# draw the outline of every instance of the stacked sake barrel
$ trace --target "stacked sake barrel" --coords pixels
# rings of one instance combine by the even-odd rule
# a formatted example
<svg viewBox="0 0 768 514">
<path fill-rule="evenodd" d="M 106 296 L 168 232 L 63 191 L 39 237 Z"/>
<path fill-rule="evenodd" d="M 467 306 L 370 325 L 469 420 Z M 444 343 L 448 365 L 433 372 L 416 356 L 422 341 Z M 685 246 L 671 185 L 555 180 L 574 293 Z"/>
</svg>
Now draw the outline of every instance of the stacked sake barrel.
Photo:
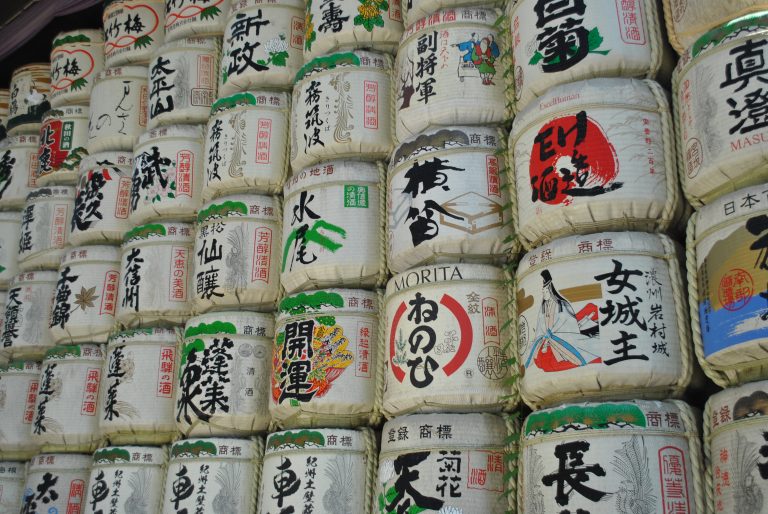
<svg viewBox="0 0 768 514">
<path fill-rule="evenodd" d="M 517 232 L 526 251 L 516 271 L 517 362 L 521 397 L 534 411 L 523 423 L 518 474 L 518 509 L 523 512 L 619 512 L 641 510 L 652 512 L 704 512 L 704 481 L 698 421 L 694 409 L 679 400 L 696 380 L 682 269 L 682 248 L 675 242 L 688 211 L 679 187 L 671 106 L 662 84 L 667 81 L 674 62 L 662 28 L 662 14 L 656 2 L 583 3 L 547 5 L 531 0 L 515 0 L 507 5 L 513 64 L 512 94 L 516 113 L 509 137 L 510 182 L 515 186 Z"/>
</svg>

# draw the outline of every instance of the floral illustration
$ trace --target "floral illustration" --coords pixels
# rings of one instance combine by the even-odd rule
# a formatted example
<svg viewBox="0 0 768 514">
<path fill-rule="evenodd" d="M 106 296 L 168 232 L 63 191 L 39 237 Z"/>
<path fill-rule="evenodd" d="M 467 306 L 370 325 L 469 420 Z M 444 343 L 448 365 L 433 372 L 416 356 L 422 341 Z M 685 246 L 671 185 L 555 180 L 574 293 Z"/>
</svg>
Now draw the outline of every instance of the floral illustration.
<svg viewBox="0 0 768 514">
<path fill-rule="evenodd" d="M 280 34 L 279 36 L 271 39 L 264 44 L 266 50 L 269 57 L 265 60 L 261 59 L 257 60 L 257 64 L 264 66 L 275 65 L 273 66 L 285 67 L 289 56 L 288 51 L 288 43 L 284 34 Z"/>
<path fill-rule="evenodd" d="M 305 26 L 305 50 L 311 51 L 312 44 L 316 39 L 316 32 L 314 26 L 313 19 L 313 15 L 311 11 L 312 0 L 308 0 L 306 5 Z"/>
<path fill-rule="evenodd" d="M 372 32 L 375 26 L 382 27 L 384 26 L 384 21 L 381 13 L 390 9 L 387 0 L 359 0 L 361 4 L 358 8 L 359 13 L 354 19 L 354 25 L 357 26 L 362 25 L 367 31 Z"/>
<path fill-rule="evenodd" d="M 96 287 L 95 286 L 88 289 L 81 287 L 81 292 L 76 294 L 75 297 L 76 299 L 74 303 L 82 310 L 85 311 L 89 307 L 94 307 L 94 301 L 100 297 L 95 294 Z"/>
</svg>

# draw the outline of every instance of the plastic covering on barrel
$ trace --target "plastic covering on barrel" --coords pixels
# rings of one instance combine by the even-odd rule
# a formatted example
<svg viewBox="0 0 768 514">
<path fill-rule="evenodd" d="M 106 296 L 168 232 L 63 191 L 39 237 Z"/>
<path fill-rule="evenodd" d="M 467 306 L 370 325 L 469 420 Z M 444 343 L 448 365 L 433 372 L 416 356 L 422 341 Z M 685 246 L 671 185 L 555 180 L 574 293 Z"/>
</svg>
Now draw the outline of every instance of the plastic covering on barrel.
<svg viewBox="0 0 768 514">
<path fill-rule="evenodd" d="M 289 164 L 289 127 L 290 95 L 284 92 L 262 91 L 249 91 L 218 99 L 211 108 L 211 115 L 208 122 L 205 148 L 207 158 L 202 195 L 204 200 L 232 194 L 257 192 L 273 194 L 281 192 Z"/>
<path fill-rule="evenodd" d="M 34 271 L 22 273 L 13 278 L 8 287 L 5 309 L 5 321 L 1 340 L 3 348 L 13 359 L 28 359 L 41 360 L 48 349 L 55 346 L 48 327 L 58 276 L 57 271 Z"/>
<path fill-rule="evenodd" d="M 276 432 L 267 436 L 259 497 L 261 512 L 283 512 L 293 510 L 298 513 L 309 512 L 316 514 L 355 513 L 360 514 L 369 513 L 372 502 L 377 456 L 376 436 L 370 429 L 352 430 L 330 428 Z"/>
<path fill-rule="evenodd" d="M 245 436 L 266 430 L 271 422 L 268 407 L 272 342 L 274 335 L 274 315 L 243 311 L 210 313 L 192 318 L 187 322 L 180 354 L 180 366 L 178 374 L 176 400 L 176 421 L 178 429 L 186 436 Z"/>
<path fill-rule="evenodd" d="M 16 513 L 20 508 L 24 495 L 24 490 L 26 475 L 26 462 L 5 461 L 0 461 L 0 490 L 2 490 L 2 496 L 0 496 L 0 510 L 11 513 Z"/>
<path fill-rule="evenodd" d="M 501 10 L 483 7 L 467 7 L 456 9 L 445 9 L 413 22 L 404 33 L 396 58 L 395 91 L 396 138 L 400 143 L 432 127 L 442 126 L 500 124 L 507 118 L 506 77 L 509 61 L 502 39 L 505 26 L 496 22 L 501 18 Z"/>
<path fill-rule="evenodd" d="M 44 451 L 93 452 L 99 444 L 100 435 L 98 429 L 98 400 L 102 378 L 104 355 L 103 347 L 99 345 L 86 344 L 82 345 L 57 346 L 48 350 L 43 361 L 32 426 L 32 440 L 42 444 Z"/>
<path fill-rule="evenodd" d="M 36 63 L 23 66 L 13 71 L 10 81 L 10 97 L 7 129 L 8 135 L 35 134 L 39 133 L 42 115 L 50 109 L 50 90 L 51 86 L 50 63 Z"/>
<path fill-rule="evenodd" d="M 105 44 L 104 48 L 106 69 L 133 64 L 147 64 L 151 58 L 152 54 L 163 44 L 165 33 L 165 2 L 161 0 L 105 0 L 102 19 L 105 38 Z"/>
<path fill-rule="evenodd" d="M 767 353 L 765 345 L 768 340 L 768 324 L 765 307 L 765 285 L 768 280 L 764 235 L 768 227 L 768 208 L 764 205 L 766 185 L 760 184 L 722 196 L 693 215 L 688 223 L 687 262 L 690 312 L 692 323 L 694 345 L 701 367 L 710 378 L 722 387 L 750 381 L 768 378 Z"/>
<path fill-rule="evenodd" d="M 395 151 L 391 160 L 387 179 L 388 251 L 388 266 L 394 272 L 403 272 L 415 266 L 446 262 L 502 263 L 509 253 L 516 253 L 520 246 L 513 239 L 514 206 L 508 192 L 504 153 L 505 134 L 492 127 L 472 127 L 462 126 L 431 130 L 401 144 Z"/>
<path fill-rule="evenodd" d="M 385 207 L 383 182 L 385 175 L 384 164 L 352 161 L 328 161 L 294 173 L 286 183 L 284 193 L 281 257 L 281 285 L 289 292 L 335 286 L 356 287 L 373 287 L 382 285 L 387 276 L 384 225 Z"/>
<path fill-rule="evenodd" d="M 396 275 L 389 281 L 386 291 L 386 330 L 384 343 L 386 350 L 386 383 L 383 399 L 383 413 L 389 417 L 415 412 L 469 412 L 498 411 L 515 405 L 518 393 L 510 384 L 510 377 L 517 373 L 508 365 L 511 350 L 508 346 L 511 307 L 505 276 L 501 269 L 492 266 L 469 264 L 448 264 L 417 268 Z"/>
<path fill-rule="evenodd" d="M 52 107 L 57 108 L 75 105 L 88 105 L 95 78 L 104 69 L 104 37 L 101 30 L 84 29 L 59 33 L 54 39 L 52 44 L 50 69 L 51 85 L 50 102 Z"/>
<path fill-rule="evenodd" d="M 24 206 L 28 194 L 36 185 L 38 165 L 39 136 L 35 135 L 27 135 L 11 136 L 0 142 L 0 208 L 7 210 L 21 210 Z"/>
<path fill-rule="evenodd" d="M 28 465 L 21 512 L 30 513 L 67 513 L 82 512 L 86 501 L 87 489 L 92 459 L 91 455 L 80 454 L 46 453 L 32 458 Z"/>
<path fill-rule="evenodd" d="M 209 438 L 180 440 L 174 443 L 170 451 L 170 460 L 167 470 L 161 514 L 177 514 L 181 511 L 187 510 L 193 513 L 198 507 L 203 512 L 222 512 L 244 514 L 255 514 L 258 502 L 257 491 L 261 471 L 264 446 L 263 439 L 242 439 Z M 202 489 L 198 484 L 208 484 Z"/>
<path fill-rule="evenodd" d="M 638 400 L 623 402 L 568 404 L 530 414 L 523 423 L 519 465 L 517 471 L 518 513 L 559 514 L 563 512 L 589 512 L 593 514 L 609 514 L 638 511 L 660 513 L 684 512 L 694 514 L 709 512 L 704 506 L 704 476 L 698 418 L 690 407 L 679 401 L 654 402 Z"/>
<path fill-rule="evenodd" d="M 119 296 L 116 319 L 123 327 L 132 328 L 183 323 L 192 314 L 192 286 L 194 231 L 192 225 L 183 223 L 156 223 L 136 227 L 125 234 L 122 249 Z"/>
<path fill-rule="evenodd" d="M 67 186 L 52 186 L 33 189 L 27 196 L 27 200 L 22 212 L 21 231 L 18 249 L 18 263 L 20 271 L 26 271 L 38 269 L 57 269 L 64 254 L 70 230 L 70 223 L 74 204 L 75 188 Z"/>
<path fill-rule="evenodd" d="M 110 337 L 107 347 L 103 378 L 102 393 L 99 400 L 98 420 L 100 433 L 109 439 L 112 444 L 157 444 L 170 442 L 177 433 L 174 418 L 174 386 L 178 370 L 177 332 L 172 329 L 146 328 L 119 332 Z"/>
<path fill-rule="evenodd" d="M 89 128 L 87 149 L 90 154 L 109 151 L 133 151 L 137 139 L 147 127 L 149 94 L 148 77 L 148 68 L 140 66 L 123 67 L 106 69 L 97 76 L 91 97 L 89 119 Z"/>
<path fill-rule="evenodd" d="M 7 288 L 13 277 L 18 274 L 18 245 L 21 229 L 21 213 L 17 212 L 0 212 L 0 285 L 3 289 Z"/>
<path fill-rule="evenodd" d="M 277 319 L 275 343 L 272 356 L 272 371 L 270 413 L 277 426 L 288 428 L 328 426 L 345 427 L 376 423 L 380 418 L 380 399 L 384 384 L 379 325 L 380 300 L 374 292 L 351 289 L 329 289 L 305 292 L 286 297 L 281 301 Z"/>
<path fill-rule="evenodd" d="M 37 186 L 58 185 L 75 185 L 79 174 L 79 167 L 83 157 L 87 155 L 86 147 L 88 136 L 88 107 L 80 106 L 62 106 L 61 108 L 51 110 L 44 114 L 42 127 L 40 133 L 40 144 L 37 158 L 38 162 L 37 181 Z"/>
<path fill-rule="evenodd" d="M 563 238 L 538 248 L 522 257 L 516 276 L 518 323 L 518 362 L 522 372 L 520 385 L 522 398 L 532 407 L 582 399 L 664 398 L 680 396 L 692 380 L 693 364 L 683 281 L 678 248 L 667 236 L 626 232 L 611 232 Z"/>
<path fill-rule="evenodd" d="M 0 441 L 0 457 L 4 460 L 22 460 L 29 459 L 39 451 L 40 443 L 32 439 L 32 428 L 35 415 L 35 405 L 39 388 L 41 369 L 41 362 L 15 360 L 6 365 L 0 367 L 0 429 L 4 437 Z M 2 502 L 4 494 L 0 498 L 0 508 L 3 508 Z"/>
<path fill-rule="evenodd" d="M 393 149 L 392 134 L 392 56 L 364 51 L 331 54 L 314 59 L 305 64 L 297 75 L 292 98 L 291 164 L 293 170 L 303 169 L 324 160 L 352 158 L 366 160 L 376 160 L 385 159 Z"/>
<path fill-rule="evenodd" d="M 265 311 L 274 311 L 280 293 L 279 274 L 279 262 L 280 204 L 274 197 L 259 195 L 235 195 L 217 199 L 207 204 L 198 213 L 195 244 L 195 282 L 194 301 L 196 310 L 200 312 L 216 309 L 241 307 Z"/>
</svg>

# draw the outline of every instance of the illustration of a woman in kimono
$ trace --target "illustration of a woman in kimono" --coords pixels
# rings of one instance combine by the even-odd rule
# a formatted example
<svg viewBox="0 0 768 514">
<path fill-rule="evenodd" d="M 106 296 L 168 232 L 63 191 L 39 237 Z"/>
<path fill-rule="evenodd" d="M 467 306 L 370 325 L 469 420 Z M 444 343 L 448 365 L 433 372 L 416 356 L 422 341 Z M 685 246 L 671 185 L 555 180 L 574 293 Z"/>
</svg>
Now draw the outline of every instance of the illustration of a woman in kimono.
<svg viewBox="0 0 768 514">
<path fill-rule="evenodd" d="M 589 303 L 576 314 L 570 303 L 555 289 L 550 272 L 544 269 L 541 273 L 543 281 L 542 299 L 532 346 L 525 362 L 525 368 L 530 367 L 532 360 L 540 370 L 547 372 L 563 371 L 590 364 L 603 362 L 601 358 L 583 348 L 589 341 L 600 333 L 597 321 L 598 310 L 595 304 Z"/>
</svg>

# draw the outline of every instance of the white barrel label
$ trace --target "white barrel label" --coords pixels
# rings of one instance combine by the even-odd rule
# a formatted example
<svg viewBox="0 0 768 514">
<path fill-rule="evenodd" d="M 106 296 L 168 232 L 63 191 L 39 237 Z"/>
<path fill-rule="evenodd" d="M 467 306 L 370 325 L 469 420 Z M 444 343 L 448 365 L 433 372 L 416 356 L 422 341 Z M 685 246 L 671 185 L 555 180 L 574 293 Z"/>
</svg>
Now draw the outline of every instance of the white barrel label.
<svg viewBox="0 0 768 514">
<path fill-rule="evenodd" d="M 164 42 L 164 2 L 155 0 L 144 2 L 137 0 L 114 0 L 105 6 L 103 17 L 103 23 L 105 38 L 105 55 L 106 67 L 111 68 L 133 62 L 147 62 L 154 51 Z"/>
<path fill-rule="evenodd" d="M 139 67 L 106 69 L 98 77 L 91 96 L 89 119 L 88 150 L 91 154 L 102 151 L 113 150 L 133 151 L 134 144 L 147 125 L 148 87 L 146 68 Z"/>
<path fill-rule="evenodd" d="M 92 30 L 61 33 L 53 43 L 53 49 L 51 55 L 51 103 L 54 107 L 84 103 L 88 102 L 96 75 L 102 71 L 104 64 L 104 40 L 100 31 Z"/>
<path fill-rule="evenodd" d="M 88 502 L 83 511 L 86 514 L 145 514 L 156 512 L 162 499 L 162 485 L 164 481 L 165 449 L 161 448 L 136 446 L 116 447 L 112 446 L 100 449 L 93 454 L 93 465 L 88 486 Z M 67 510 L 67 514 L 76 514 Z"/>
<path fill-rule="evenodd" d="M 36 185 L 38 170 L 38 161 L 39 139 L 38 135 L 22 135 L 10 137 L 4 141 L 8 142 L 0 147 L 0 206 L 6 209 L 18 210 L 22 208 L 28 194 Z"/>
</svg>

